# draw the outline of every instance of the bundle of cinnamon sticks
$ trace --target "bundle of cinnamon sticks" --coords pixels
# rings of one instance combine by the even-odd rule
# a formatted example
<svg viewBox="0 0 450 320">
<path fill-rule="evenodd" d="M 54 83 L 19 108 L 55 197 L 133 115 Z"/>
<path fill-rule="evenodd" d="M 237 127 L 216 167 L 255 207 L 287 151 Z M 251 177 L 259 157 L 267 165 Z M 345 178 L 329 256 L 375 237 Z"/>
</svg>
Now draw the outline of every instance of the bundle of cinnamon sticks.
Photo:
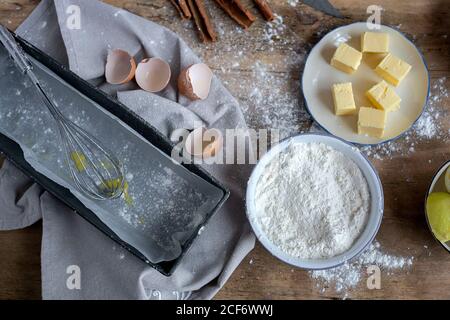
<svg viewBox="0 0 450 320">
<path fill-rule="evenodd" d="M 217 40 L 217 35 L 214 29 L 214 27 L 204 3 L 203 0 L 170 0 L 179 13 L 182 19 L 193 19 L 200 39 L 203 42 L 209 41 L 213 42 Z M 245 29 L 249 28 L 256 19 L 249 9 L 242 4 L 240 0 L 214 0 L 235 22 Z M 271 21 L 275 18 L 272 10 L 266 0 L 253 0 L 255 4 L 265 19 Z"/>
</svg>

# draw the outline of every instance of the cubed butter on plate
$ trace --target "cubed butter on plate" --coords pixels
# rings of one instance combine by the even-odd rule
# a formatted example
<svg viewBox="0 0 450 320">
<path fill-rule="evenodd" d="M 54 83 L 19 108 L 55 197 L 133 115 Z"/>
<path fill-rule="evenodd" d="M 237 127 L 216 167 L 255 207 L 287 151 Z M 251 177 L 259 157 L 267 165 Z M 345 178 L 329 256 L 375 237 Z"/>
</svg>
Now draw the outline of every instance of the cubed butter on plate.
<svg viewBox="0 0 450 320">
<path fill-rule="evenodd" d="M 334 104 L 334 110 L 336 115 L 345 115 L 354 114 L 356 111 L 356 107 L 353 94 L 352 85 L 351 83 L 340 83 L 336 84 L 333 84 L 332 89 L 333 98 Z"/>
<path fill-rule="evenodd" d="M 389 37 L 387 33 L 375 32 L 364 32 L 361 36 L 361 51 L 365 53 L 387 53 L 389 50 Z"/>
<path fill-rule="evenodd" d="M 378 109 L 386 111 L 394 111 L 399 109 L 400 105 L 401 99 L 396 93 L 384 80 L 375 85 L 366 92 L 366 95 L 371 103 Z"/>
<path fill-rule="evenodd" d="M 335 52 L 333 56 L 331 61 L 331 65 L 340 70 L 349 74 L 355 72 L 358 68 L 361 62 L 362 57 L 362 53 L 355 49 L 345 43 L 341 43 Z"/>
<path fill-rule="evenodd" d="M 358 114 L 358 134 L 367 135 L 378 138 L 382 138 L 384 134 L 384 131 L 386 123 L 386 117 L 387 113 L 385 111 L 373 108 L 360 107 Z"/>
<path fill-rule="evenodd" d="M 383 79 L 396 86 L 403 80 L 410 71 L 412 67 L 407 63 L 399 58 L 389 53 L 380 63 L 375 69 L 375 72 L 383 78 Z"/>
</svg>

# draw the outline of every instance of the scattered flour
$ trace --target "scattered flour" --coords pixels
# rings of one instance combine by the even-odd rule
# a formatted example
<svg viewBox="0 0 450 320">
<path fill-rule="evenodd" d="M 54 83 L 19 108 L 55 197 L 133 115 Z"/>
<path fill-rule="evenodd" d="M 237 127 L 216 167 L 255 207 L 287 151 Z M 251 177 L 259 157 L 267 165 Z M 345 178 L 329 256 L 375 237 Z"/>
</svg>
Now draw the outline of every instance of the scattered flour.
<svg viewBox="0 0 450 320">
<path fill-rule="evenodd" d="M 370 195 L 367 183 L 362 173 L 355 163 L 347 158 L 344 154 L 322 143 L 290 143 L 286 149 L 271 160 L 266 167 L 257 184 L 255 201 L 257 220 L 263 231 L 271 241 L 284 252 L 292 256 L 304 259 L 316 259 L 329 258 L 342 253 L 349 249 L 364 229 L 367 220 L 370 204 Z"/>
<path fill-rule="evenodd" d="M 213 69 L 215 73 L 238 100 L 249 127 L 257 130 L 263 128 L 279 130 L 281 139 L 296 133 L 308 131 L 312 120 L 303 105 L 299 77 L 307 52 L 307 48 L 301 36 L 288 28 L 282 15 L 277 14 L 274 21 L 268 23 L 259 18 L 254 24 L 251 44 L 249 44 L 248 34 L 234 24 L 229 22 L 229 18 L 213 6 L 210 11 L 221 39 L 213 45 L 199 43 L 189 24 L 181 32 L 187 37 L 194 36 L 189 43 L 197 54 L 203 57 Z M 265 55 L 261 56 L 262 51 Z"/>
<path fill-rule="evenodd" d="M 436 135 L 437 129 L 432 116 L 431 116 L 429 112 L 427 112 L 421 117 L 417 123 L 416 130 L 418 131 L 416 131 L 419 136 L 425 137 L 429 139 L 433 138 Z"/>
<path fill-rule="evenodd" d="M 414 262 L 414 257 L 403 257 L 386 254 L 382 252 L 380 245 L 377 241 L 374 241 L 367 250 L 362 253 L 359 257 L 336 268 L 326 270 L 310 271 L 309 273 L 312 278 L 318 281 L 316 286 L 322 288 L 322 292 L 326 292 L 326 288 L 334 289 L 335 292 L 345 294 L 345 298 L 347 296 L 349 290 L 356 287 L 361 281 L 367 277 L 367 267 L 373 265 L 390 274 L 394 271 L 399 269 L 410 268 Z"/>
<path fill-rule="evenodd" d="M 241 106 L 244 111 L 248 125 L 252 128 L 258 129 L 263 128 L 279 130 L 281 138 L 285 138 L 296 133 L 308 131 L 311 124 L 311 119 L 309 115 L 302 106 L 303 102 L 300 99 L 300 83 L 295 77 L 304 58 L 303 54 L 292 53 L 283 59 L 288 72 L 283 74 L 272 71 L 273 66 L 259 61 L 254 62 L 251 68 L 251 78 L 248 82 L 243 80 L 238 89 L 245 98 L 241 98 Z"/>
<path fill-rule="evenodd" d="M 434 81 L 431 88 L 431 92 L 428 104 L 426 109 L 421 117 L 416 124 L 414 129 L 418 137 L 430 139 L 437 137 L 438 138 L 445 134 L 449 133 L 441 132 L 441 124 L 440 126 L 441 115 L 437 108 L 443 101 L 443 100 L 448 98 L 449 96 L 448 90 L 446 84 L 446 78 L 442 77 Z"/>
</svg>

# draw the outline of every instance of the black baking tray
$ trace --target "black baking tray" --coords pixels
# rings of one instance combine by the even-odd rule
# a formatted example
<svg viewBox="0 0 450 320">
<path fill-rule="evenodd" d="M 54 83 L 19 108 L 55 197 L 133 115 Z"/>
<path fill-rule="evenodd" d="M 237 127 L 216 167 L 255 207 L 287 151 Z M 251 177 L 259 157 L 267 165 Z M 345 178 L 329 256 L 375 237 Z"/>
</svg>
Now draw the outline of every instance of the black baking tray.
<svg viewBox="0 0 450 320">
<path fill-rule="evenodd" d="M 223 191 L 223 196 L 211 212 L 207 214 L 205 220 L 198 227 L 195 233 L 182 245 L 182 251 L 179 257 L 174 260 L 157 263 L 153 263 L 136 249 L 121 239 L 90 210 L 67 189 L 33 169 L 24 158 L 23 151 L 17 143 L 0 133 L 0 152 L 4 154 L 8 160 L 22 170 L 25 174 L 75 211 L 99 230 L 144 262 L 166 276 L 170 276 L 179 264 L 198 235 L 199 231 L 220 208 L 229 196 L 230 192 L 224 186 L 205 170 L 194 164 L 181 164 L 187 169 Z M 169 156 L 175 144 L 155 128 L 135 113 L 131 111 L 117 100 L 98 89 L 72 72 L 67 68 L 25 40 L 14 34 L 15 38 L 21 45 L 26 53 L 44 65 L 70 85 L 86 96 L 94 101 L 106 110 L 117 117 L 156 147 Z"/>
</svg>

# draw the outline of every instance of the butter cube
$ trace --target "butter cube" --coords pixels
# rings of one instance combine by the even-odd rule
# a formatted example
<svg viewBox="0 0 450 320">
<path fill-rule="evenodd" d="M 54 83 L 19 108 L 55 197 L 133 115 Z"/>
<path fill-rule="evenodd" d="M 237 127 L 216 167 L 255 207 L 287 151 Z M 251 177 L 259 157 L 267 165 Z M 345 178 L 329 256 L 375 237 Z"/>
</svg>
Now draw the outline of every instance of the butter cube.
<svg viewBox="0 0 450 320">
<path fill-rule="evenodd" d="M 375 72 L 383 78 L 383 79 L 396 86 L 403 80 L 412 68 L 409 64 L 397 57 L 389 53 L 380 63 L 375 69 Z"/>
<path fill-rule="evenodd" d="M 366 92 L 366 95 L 372 104 L 378 109 L 386 111 L 394 111 L 399 109 L 400 105 L 401 99 L 396 93 L 385 81 L 381 81 Z"/>
<path fill-rule="evenodd" d="M 361 48 L 362 52 L 369 53 L 388 53 L 389 49 L 389 37 L 387 33 L 373 32 L 364 32 L 361 37 Z"/>
<path fill-rule="evenodd" d="M 361 62 L 362 57 L 362 53 L 355 49 L 345 43 L 341 43 L 336 50 L 333 56 L 331 61 L 331 65 L 340 70 L 347 73 L 352 73 L 357 70 Z"/>
<path fill-rule="evenodd" d="M 332 89 L 333 98 L 334 104 L 334 110 L 336 115 L 346 115 L 355 113 L 356 109 L 352 88 L 352 83 L 339 83 L 337 84 L 333 84 Z"/>
<path fill-rule="evenodd" d="M 358 115 L 358 134 L 368 135 L 373 137 L 382 138 L 384 134 L 384 131 L 386 123 L 386 118 L 387 114 L 385 111 L 372 108 L 360 107 Z"/>
</svg>

